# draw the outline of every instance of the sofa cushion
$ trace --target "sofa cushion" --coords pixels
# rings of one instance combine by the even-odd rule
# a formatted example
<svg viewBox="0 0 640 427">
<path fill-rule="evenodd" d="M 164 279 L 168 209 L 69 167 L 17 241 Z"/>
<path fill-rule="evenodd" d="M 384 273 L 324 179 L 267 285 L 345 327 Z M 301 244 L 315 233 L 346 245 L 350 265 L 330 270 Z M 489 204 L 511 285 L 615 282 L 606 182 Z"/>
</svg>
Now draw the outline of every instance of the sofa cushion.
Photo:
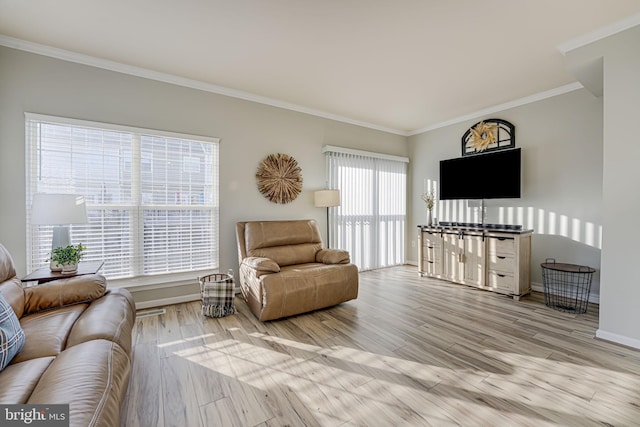
<svg viewBox="0 0 640 427">
<path fill-rule="evenodd" d="M 0 291 L 0 371 L 2 371 L 23 348 L 25 341 L 25 334 L 15 313 L 11 306 L 5 299 Z"/>
<path fill-rule="evenodd" d="M 243 266 L 249 267 L 250 269 L 254 271 L 256 276 L 259 277 L 266 274 L 276 273 L 280 271 L 280 266 L 276 262 L 269 258 L 259 257 L 247 257 L 241 261 L 241 272 Z"/>
<path fill-rule="evenodd" d="M 68 306 L 60 309 L 41 312 L 23 317 L 20 321 L 25 333 L 26 341 L 24 348 L 14 359 L 13 363 L 18 363 L 23 361 L 41 357 L 54 356 L 58 355 L 66 346 L 67 338 L 73 326 L 77 319 L 88 306 L 85 304 L 79 304 L 72 306 Z"/>
<path fill-rule="evenodd" d="M 70 331 L 66 344 L 67 348 L 92 340 L 101 339 L 115 342 L 125 349 L 126 353 L 131 353 L 132 337 L 132 331 L 135 320 L 135 306 L 130 294 L 123 289 L 113 289 L 101 298 L 95 301 L 80 315 Z"/>
<path fill-rule="evenodd" d="M 131 362 L 126 352 L 116 343 L 104 340 L 94 340 L 70 347 L 64 351 L 55 359 L 44 373 L 26 403 L 31 404 L 70 404 L 70 426 L 120 426 L 120 405 L 124 398 L 128 383 Z"/>
<path fill-rule="evenodd" d="M 16 315 L 19 319 L 24 315 L 24 293 L 21 282 L 17 277 L 15 277 L 4 282 L 0 283 L 0 291 L 4 296 L 6 301 L 10 304 Z"/>
<path fill-rule="evenodd" d="M 305 244 L 301 244 L 282 246 L 269 247 L 256 249 L 249 251 L 248 254 L 251 257 L 262 257 L 271 259 L 281 267 L 291 265 L 298 264 L 311 263 L 315 262 L 316 253 L 320 250 L 322 246 L 321 243 L 307 243 Z"/>
<path fill-rule="evenodd" d="M 333 249 L 321 249 L 316 255 L 316 262 L 327 264 L 350 264 L 350 256 L 349 252 L 345 250 Z"/>
<path fill-rule="evenodd" d="M 5 298 L 12 307 L 17 317 L 21 318 L 23 314 L 24 302 L 24 297 L 21 282 L 16 276 L 16 273 L 13 261 L 11 256 L 4 246 L 0 243 L 0 292 L 2 292 Z"/>
<path fill-rule="evenodd" d="M 245 244 L 247 252 L 257 249 L 278 246 L 284 246 L 308 243 L 322 243 L 321 237 L 315 220 L 297 220 L 295 221 L 263 221 L 249 222 L 245 223 Z"/>
<path fill-rule="evenodd" d="M 342 302 L 357 298 L 358 292 L 358 271 L 356 266 L 352 264 L 329 264 L 312 263 L 283 267 L 280 273 L 266 275 L 261 278 L 262 284 L 262 311 L 259 317 L 262 321 L 285 317 L 322 308 L 333 306 Z"/>
<path fill-rule="evenodd" d="M 16 272 L 12 258 L 10 254 L 2 244 L 0 244 L 0 283 L 10 279 L 16 276 Z"/>
<path fill-rule="evenodd" d="M 44 372 L 55 358 L 53 357 L 43 357 L 9 365 L 2 372 L 0 376 L 0 401 L 4 404 L 21 404 L 26 403 L 33 390 L 39 381 Z"/>
<path fill-rule="evenodd" d="M 91 274 L 61 279 L 24 289 L 25 307 L 25 313 L 33 313 L 54 308 L 57 308 L 82 302 L 89 302 L 100 298 L 106 292 L 106 281 L 104 277 L 96 274 Z"/>
</svg>

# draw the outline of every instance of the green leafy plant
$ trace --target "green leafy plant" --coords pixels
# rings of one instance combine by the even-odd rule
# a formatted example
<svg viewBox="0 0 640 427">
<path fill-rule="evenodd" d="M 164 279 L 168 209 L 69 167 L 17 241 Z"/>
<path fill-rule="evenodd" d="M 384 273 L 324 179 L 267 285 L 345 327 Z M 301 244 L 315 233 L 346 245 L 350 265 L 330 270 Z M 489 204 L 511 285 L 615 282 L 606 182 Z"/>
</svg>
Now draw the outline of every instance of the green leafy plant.
<svg viewBox="0 0 640 427">
<path fill-rule="evenodd" d="M 73 264 L 77 264 L 81 260 L 84 255 L 83 253 L 87 248 L 80 243 L 77 245 L 69 245 L 67 246 L 54 248 L 48 261 L 53 261 L 60 265 Z"/>
</svg>

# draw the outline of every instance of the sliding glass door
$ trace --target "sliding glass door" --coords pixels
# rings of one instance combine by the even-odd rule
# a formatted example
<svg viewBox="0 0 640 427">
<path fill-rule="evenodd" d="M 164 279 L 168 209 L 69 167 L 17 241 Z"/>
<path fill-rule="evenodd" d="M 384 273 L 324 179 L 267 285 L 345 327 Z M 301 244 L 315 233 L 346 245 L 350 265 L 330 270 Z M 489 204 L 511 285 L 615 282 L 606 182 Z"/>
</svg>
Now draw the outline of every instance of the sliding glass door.
<svg viewBox="0 0 640 427">
<path fill-rule="evenodd" d="M 407 159 L 389 156 L 379 156 L 374 153 L 363 153 L 331 147 L 324 150 L 327 156 L 329 188 L 341 190 L 341 206 L 329 208 L 329 247 L 343 249 L 350 251 L 352 262 L 358 266 L 360 270 L 366 270 L 401 264 L 404 260 L 406 217 L 406 179 Z"/>
</svg>

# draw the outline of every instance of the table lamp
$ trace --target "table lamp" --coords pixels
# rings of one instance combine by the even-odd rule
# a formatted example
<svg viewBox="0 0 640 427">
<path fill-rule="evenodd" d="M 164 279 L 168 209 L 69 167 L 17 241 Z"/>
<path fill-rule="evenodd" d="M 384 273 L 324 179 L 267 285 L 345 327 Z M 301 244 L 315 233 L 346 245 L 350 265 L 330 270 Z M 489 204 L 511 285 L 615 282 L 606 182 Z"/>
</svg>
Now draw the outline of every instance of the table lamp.
<svg viewBox="0 0 640 427">
<path fill-rule="evenodd" d="M 327 249 L 329 246 L 329 207 L 333 207 L 340 206 L 340 190 L 334 189 L 331 190 L 328 189 L 324 190 L 314 191 L 314 203 L 315 207 L 325 207 L 327 211 Z"/>
<path fill-rule="evenodd" d="M 88 222 L 86 207 L 84 196 L 75 194 L 58 194 L 36 193 L 33 198 L 31 213 L 31 223 L 35 225 L 53 225 L 52 250 L 58 247 L 62 247 L 70 245 L 69 224 L 79 224 Z M 52 271 L 60 271 L 61 267 L 51 260 L 50 267 Z"/>
</svg>

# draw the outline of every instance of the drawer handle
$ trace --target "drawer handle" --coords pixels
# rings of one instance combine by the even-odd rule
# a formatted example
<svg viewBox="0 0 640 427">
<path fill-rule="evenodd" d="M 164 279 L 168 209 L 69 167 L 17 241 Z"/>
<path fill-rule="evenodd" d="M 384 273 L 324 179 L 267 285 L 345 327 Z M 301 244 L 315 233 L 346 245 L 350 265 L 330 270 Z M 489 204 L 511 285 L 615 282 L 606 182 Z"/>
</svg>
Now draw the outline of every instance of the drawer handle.
<svg viewBox="0 0 640 427">
<path fill-rule="evenodd" d="M 507 257 L 503 256 L 497 256 L 498 259 L 504 259 Z"/>
<path fill-rule="evenodd" d="M 428 263 L 432 264 L 435 262 L 433 261 L 427 261 Z"/>
<path fill-rule="evenodd" d="M 498 237 L 497 239 L 501 241 L 503 241 L 507 239 L 504 237 Z"/>
<path fill-rule="evenodd" d="M 434 246 L 429 246 L 426 248 L 430 249 L 434 249 Z"/>
<path fill-rule="evenodd" d="M 503 274 L 496 273 L 498 277 L 502 277 L 501 278 L 506 276 Z"/>
</svg>

